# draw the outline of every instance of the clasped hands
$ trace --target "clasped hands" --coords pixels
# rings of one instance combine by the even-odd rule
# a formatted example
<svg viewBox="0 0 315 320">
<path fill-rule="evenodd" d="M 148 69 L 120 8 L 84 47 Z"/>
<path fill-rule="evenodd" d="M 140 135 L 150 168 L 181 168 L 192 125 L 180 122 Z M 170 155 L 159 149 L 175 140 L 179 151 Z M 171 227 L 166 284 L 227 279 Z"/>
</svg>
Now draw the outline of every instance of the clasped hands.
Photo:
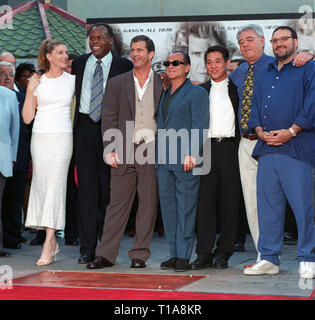
<svg viewBox="0 0 315 320">
<path fill-rule="evenodd" d="M 278 130 L 274 130 L 269 132 L 261 130 L 260 129 L 257 133 L 258 138 L 264 141 L 267 145 L 274 146 L 280 146 L 285 144 L 286 143 L 293 137 L 291 132 L 287 129 L 282 129 Z"/>
</svg>

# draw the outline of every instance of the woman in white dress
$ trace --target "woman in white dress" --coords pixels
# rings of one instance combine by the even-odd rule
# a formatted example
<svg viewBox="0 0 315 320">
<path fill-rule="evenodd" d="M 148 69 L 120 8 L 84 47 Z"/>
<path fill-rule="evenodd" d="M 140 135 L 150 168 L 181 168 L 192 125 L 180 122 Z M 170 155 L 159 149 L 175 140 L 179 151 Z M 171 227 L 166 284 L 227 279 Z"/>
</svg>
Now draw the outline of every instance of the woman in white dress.
<svg viewBox="0 0 315 320">
<path fill-rule="evenodd" d="M 66 45 L 60 41 L 45 40 L 42 44 L 39 52 L 38 61 L 39 67 L 47 72 L 42 75 L 36 73 L 30 78 L 22 113 L 24 122 L 28 124 L 34 119 L 31 143 L 31 153 L 33 165 L 33 173 L 26 221 L 25 226 L 46 231 L 46 236 L 41 255 L 36 265 L 40 266 L 50 264 L 56 257 L 59 251 L 55 236 L 55 230 L 64 230 L 65 222 L 65 210 L 67 175 L 73 147 L 72 126 L 70 116 L 70 107 L 74 93 L 75 83 L 75 77 L 64 71 L 67 66 L 68 57 Z"/>
</svg>

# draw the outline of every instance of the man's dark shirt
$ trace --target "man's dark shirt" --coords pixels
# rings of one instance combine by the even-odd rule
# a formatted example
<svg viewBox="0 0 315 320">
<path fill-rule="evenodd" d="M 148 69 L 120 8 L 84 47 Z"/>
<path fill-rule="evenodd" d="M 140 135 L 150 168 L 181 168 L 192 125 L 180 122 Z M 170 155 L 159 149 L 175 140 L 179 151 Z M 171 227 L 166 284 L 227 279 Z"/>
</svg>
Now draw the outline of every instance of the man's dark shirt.
<svg viewBox="0 0 315 320">
<path fill-rule="evenodd" d="M 169 106 L 171 102 L 171 101 L 177 94 L 184 85 L 186 83 L 187 79 L 172 93 L 171 92 L 171 86 L 169 86 L 166 90 L 164 99 L 162 107 L 163 120 L 165 121 L 166 118 L 168 113 Z"/>
</svg>

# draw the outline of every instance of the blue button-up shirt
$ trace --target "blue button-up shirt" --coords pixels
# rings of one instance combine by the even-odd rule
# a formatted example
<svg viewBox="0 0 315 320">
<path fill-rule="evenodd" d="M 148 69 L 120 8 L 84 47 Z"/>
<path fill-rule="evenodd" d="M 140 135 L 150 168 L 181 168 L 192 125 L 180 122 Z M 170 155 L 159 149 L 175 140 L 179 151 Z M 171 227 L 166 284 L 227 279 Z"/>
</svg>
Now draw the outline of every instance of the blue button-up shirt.
<svg viewBox="0 0 315 320">
<path fill-rule="evenodd" d="M 244 62 L 234 71 L 229 76 L 232 81 L 237 88 L 239 99 L 239 104 L 240 102 L 238 116 L 239 121 L 238 122 L 240 123 L 241 106 L 242 106 L 243 95 L 244 85 L 247 73 L 250 65 L 248 62 Z M 254 66 L 253 71 L 254 81 L 254 85 L 256 82 L 258 77 L 262 70 L 266 69 L 268 65 L 274 58 L 265 54 L 264 54 L 253 64 Z M 242 133 L 251 133 L 251 131 L 246 132 L 240 127 L 241 134 Z"/>
<path fill-rule="evenodd" d="M 304 129 L 295 138 L 291 138 L 288 142 L 281 146 L 270 146 L 261 140 L 258 141 L 253 152 L 253 157 L 256 158 L 267 153 L 275 153 L 284 154 L 308 163 L 315 166 L 315 61 L 310 61 L 303 66 L 298 68 L 292 65 L 292 61 L 284 65 L 278 72 L 278 61 L 274 58 L 272 62 L 260 74 L 255 85 L 253 98 L 251 119 L 248 123 L 249 128 L 253 129 L 258 126 L 262 127 L 266 131 L 285 129 L 289 128 L 294 124 L 298 125 Z"/>
</svg>

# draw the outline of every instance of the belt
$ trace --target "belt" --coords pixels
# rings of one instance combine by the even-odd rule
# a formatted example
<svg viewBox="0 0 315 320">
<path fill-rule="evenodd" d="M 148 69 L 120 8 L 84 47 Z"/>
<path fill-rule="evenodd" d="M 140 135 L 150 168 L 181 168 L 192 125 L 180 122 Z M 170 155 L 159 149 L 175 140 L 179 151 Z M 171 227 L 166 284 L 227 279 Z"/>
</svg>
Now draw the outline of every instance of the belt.
<svg viewBox="0 0 315 320">
<path fill-rule="evenodd" d="M 89 114 L 87 114 L 79 112 L 79 114 L 78 112 L 79 116 L 85 117 L 89 117 Z"/>
<path fill-rule="evenodd" d="M 218 142 L 216 143 L 228 142 L 235 141 L 235 137 L 224 137 L 220 138 L 211 138 L 211 142 Z"/>
<path fill-rule="evenodd" d="M 97 125 L 101 124 L 101 120 L 100 120 L 96 122 L 93 121 L 89 114 L 87 114 L 79 112 L 78 115 L 79 118 L 87 120 L 94 124 L 98 124 Z"/>
<path fill-rule="evenodd" d="M 258 138 L 259 137 L 255 134 L 241 134 L 242 136 L 243 137 L 250 140 L 257 140 Z"/>
</svg>

